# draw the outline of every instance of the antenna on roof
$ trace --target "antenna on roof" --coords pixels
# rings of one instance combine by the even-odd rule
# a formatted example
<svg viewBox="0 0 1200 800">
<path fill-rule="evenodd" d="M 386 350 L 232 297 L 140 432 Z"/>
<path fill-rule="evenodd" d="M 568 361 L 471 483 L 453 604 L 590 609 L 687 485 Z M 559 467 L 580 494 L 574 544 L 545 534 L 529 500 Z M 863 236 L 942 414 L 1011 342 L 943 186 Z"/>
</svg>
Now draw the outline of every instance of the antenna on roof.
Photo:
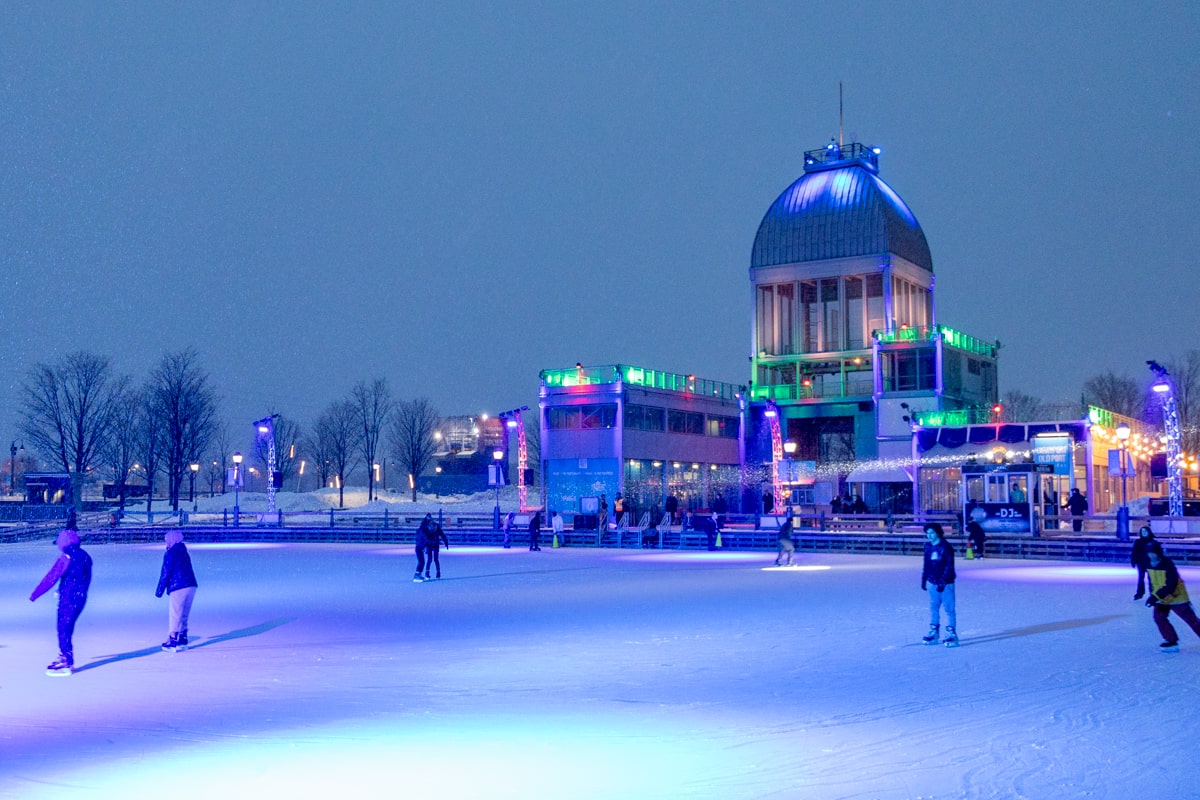
<svg viewBox="0 0 1200 800">
<path fill-rule="evenodd" d="M 839 137 L 838 139 L 839 147 L 844 146 L 843 129 L 843 122 L 844 118 L 843 109 L 843 85 L 842 81 L 839 81 Z"/>
</svg>

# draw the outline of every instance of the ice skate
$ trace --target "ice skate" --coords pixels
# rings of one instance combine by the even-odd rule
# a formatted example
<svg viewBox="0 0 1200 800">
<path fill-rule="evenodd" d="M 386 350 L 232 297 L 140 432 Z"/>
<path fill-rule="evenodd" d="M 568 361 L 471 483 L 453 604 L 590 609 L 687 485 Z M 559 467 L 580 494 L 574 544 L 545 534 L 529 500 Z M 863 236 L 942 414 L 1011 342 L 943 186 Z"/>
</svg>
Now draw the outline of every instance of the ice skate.
<svg viewBox="0 0 1200 800">
<path fill-rule="evenodd" d="M 1178 641 L 1166 641 L 1160 644 L 1161 652 L 1168 653 L 1179 652 Z"/>
<path fill-rule="evenodd" d="M 947 647 L 955 647 L 959 646 L 959 640 L 957 636 L 955 628 L 952 626 L 948 626 L 946 630 L 946 637 L 944 638 L 942 643 Z"/>
<path fill-rule="evenodd" d="M 933 624 L 930 628 L 929 632 L 922 640 L 924 644 L 928 645 L 937 644 L 939 637 L 939 625 Z"/>
<path fill-rule="evenodd" d="M 176 638 L 176 643 L 175 652 L 181 652 L 187 650 L 188 646 L 188 640 L 187 631 L 184 630 L 180 632 Z"/>
<path fill-rule="evenodd" d="M 56 660 L 47 666 L 46 673 L 49 676 L 70 676 L 73 672 L 73 665 L 71 659 L 64 655 L 60 655 Z"/>
<path fill-rule="evenodd" d="M 167 652 L 175 652 L 177 645 L 177 634 L 171 634 L 167 640 L 161 646 L 162 651 Z"/>
<path fill-rule="evenodd" d="M 420 583 L 424 582 L 424 578 L 419 574 L 415 574 L 413 578 L 413 582 L 416 583 Z"/>
</svg>

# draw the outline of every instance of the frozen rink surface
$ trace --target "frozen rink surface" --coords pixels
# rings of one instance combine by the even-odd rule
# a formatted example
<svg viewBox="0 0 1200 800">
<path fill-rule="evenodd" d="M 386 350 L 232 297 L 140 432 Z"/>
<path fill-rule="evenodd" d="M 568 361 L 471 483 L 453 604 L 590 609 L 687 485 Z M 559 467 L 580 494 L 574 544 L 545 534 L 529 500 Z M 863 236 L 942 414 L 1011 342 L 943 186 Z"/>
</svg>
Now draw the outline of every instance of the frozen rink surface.
<svg viewBox="0 0 1200 800">
<path fill-rule="evenodd" d="M 1198 795 L 1195 719 L 1200 708 L 1200 640 L 1180 623 L 1181 652 L 1162 654 L 1149 610 L 1133 600 L 1135 572 L 1119 565 L 959 559 L 959 649 L 921 645 L 928 614 L 916 557 L 799 554 L 797 569 L 770 569 L 774 553 L 458 548 L 442 551 L 443 580 L 414 585 L 412 548 L 341 545 L 189 545 L 200 585 L 192 612 L 189 652 L 165 654 L 166 600 L 153 597 L 163 551 L 160 545 L 86 545 L 96 564 L 91 594 L 75 636 L 76 675 L 48 678 L 43 670 L 56 654 L 54 594 L 30 604 L 28 594 L 58 554 L 51 542 L 0 547 L 0 797 L 20 798 L 436 797 L 440 798 L 1075 798 L 1193 797 Z M 1182 575 L 1200 593 L 1200 572 L 1185 568 Z"/>
</svg>

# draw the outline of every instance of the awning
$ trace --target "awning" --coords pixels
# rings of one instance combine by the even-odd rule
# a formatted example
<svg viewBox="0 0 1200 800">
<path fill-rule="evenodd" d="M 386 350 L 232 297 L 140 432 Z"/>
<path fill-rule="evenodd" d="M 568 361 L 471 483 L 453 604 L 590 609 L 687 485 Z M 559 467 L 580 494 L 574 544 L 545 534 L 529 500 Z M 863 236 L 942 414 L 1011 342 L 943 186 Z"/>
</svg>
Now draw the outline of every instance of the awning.
<svg viewBox="0 0 1200 800">
<path fill-rule="evenodd" d="M 867 464 L 854 468 L 845 480 L 850 483 L 911 483 L 912 479 L 908 471 L 904 467 L 878 464 Z"/>
</svg>

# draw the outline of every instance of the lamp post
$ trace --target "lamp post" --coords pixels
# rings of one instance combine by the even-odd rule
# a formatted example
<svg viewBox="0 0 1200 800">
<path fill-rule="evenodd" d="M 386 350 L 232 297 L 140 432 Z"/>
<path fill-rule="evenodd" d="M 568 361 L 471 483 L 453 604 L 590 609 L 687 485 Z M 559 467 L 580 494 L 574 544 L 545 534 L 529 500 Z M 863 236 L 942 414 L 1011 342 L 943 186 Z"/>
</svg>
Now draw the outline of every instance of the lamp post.
<svg viewBox="0 0 1200 800">
<path fill-rule="evenodd" d="M 19 445 L 13 440 L 10 446 L 10 484 L 8 494 L 11 496 L 15 494 L 15 461 L 18 450 L 23 452 L 24 448 L 23 444 Z"/>
<path fill-rule="evenodd" d="M 1127 492 L 1126 488 L 1128 470 L 1127 466 L 1128 460 L 1127 443 L 1131 433 L 1130 426 L 1123 422 L 1116 426 L 1116 435 L 1119 443 L 1121 480 L 1121 506 L 1117 513 L 1116 529 L 1118 539 L 1125 541 L 1129 539 L 1129 510 L 1127 504 Z"/>
<path fill-rule="evenodd" d="M 793 513 L 792 505 L 793 487 L 793 458 L 797 448 L 796 442 L 790 440 L 783 443 L 787 475 L 786 489 L 787 495 L 787 517 L 790 519 Z"/>
<path fill-rule="evenodd" d="M 500 526 L 500 516 L 499 489 L 503 480 L 503 474 L 501 466 L 501 462 L 504 458 L 506 452 L 501 448 L 497 448 L 493 450 L 494 470 L 495 501 L 494 516 L 494 530 L 499 530 Z"/>
<path fill-rule="evenodd" d="M 190 483 L 189 502 L 194 504 L 195 498 L 195 479 L 200 467 L 199 462 L 193 462 L 189 465 L 190 475 Z"/>
<path fill-rule="evenodd" d="M 240 519 L 239 496 L 239 491 L 241 480 L 240 466 L 243 460 L 243 455 L 239 452 L 235 452 L 232 457 L 234 465 L 234 471 L 233 480 L 235 491 L 235 504 L 234 508 L 235 522 L 235 526 L 239 525 Z"/>
</svg>

